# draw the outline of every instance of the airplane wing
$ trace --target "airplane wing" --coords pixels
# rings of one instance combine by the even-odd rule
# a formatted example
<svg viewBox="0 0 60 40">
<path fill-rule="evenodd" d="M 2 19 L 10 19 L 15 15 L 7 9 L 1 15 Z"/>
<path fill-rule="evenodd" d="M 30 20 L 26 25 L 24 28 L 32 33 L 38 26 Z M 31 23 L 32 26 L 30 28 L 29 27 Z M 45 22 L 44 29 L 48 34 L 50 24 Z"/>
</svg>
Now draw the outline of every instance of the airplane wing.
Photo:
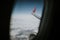
<svg viewBox="0 0 60 40">
<path fill-rule="evenodd" d="M 41 18 L 34 14 L 33 16 L 34 16 L 38 19 L 40 20 Z"/>
<path fill-rule="evenodd" d="M 36 17 L 36 18 L 40 20 L 42 18 L 38 17 L 35 13 L 36 11 L 36 7 L 34 7 L 32 15 Z"/>
</svg>

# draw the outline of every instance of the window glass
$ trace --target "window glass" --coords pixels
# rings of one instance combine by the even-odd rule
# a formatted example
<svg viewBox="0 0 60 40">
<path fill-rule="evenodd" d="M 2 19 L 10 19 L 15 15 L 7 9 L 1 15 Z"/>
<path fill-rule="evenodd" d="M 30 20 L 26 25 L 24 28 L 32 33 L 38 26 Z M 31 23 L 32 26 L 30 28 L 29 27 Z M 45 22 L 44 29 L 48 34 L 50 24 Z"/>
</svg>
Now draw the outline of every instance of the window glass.
<svg viewBox="0 0 60 40">
<path fill-rule="evenodd" d="M 10 32 L 11 40 L 29 40 L 29 37 L 31 34 L 36 35 L 38 31 L 38 28 L 40 23 L 40 19 L 42 15 L 43 7 L 43 0 L 15 0 L 15 2 L 12 13 L 11 17 L 10 28 Z"/>
</svg>

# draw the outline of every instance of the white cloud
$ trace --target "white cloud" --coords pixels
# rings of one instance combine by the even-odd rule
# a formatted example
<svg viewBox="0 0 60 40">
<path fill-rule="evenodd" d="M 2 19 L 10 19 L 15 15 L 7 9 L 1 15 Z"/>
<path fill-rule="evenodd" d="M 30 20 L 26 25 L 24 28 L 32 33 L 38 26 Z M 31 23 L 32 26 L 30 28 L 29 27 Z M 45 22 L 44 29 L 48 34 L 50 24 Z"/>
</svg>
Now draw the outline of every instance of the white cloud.
<svg viewBox="0 0 60 40">
<path fill-rule="evenodd" d="M 23 30 L 26 29 L 29 30 L 30 29 L 31 30 L 31 29 L 37 29 L 39 25 L 39 22 L 41 21 L 33 16 L 33 15 L 15 15 L 11 17 L 11 24 L 12 24 L 10 28 L 21 28 L 19 30 L 17 30 L 15 32 L 13 31 L 11 32 L 12 36 L 13 34 L 16 35 L 16 33 L 18 33 L 19 30 L 21 30 L 21 29 Z M 36 30 L 35 30 L 36 31 Z M 17 32 L 16 32 L 17 31 Z M 15 34 L 14 33 L 15 33 Z"/>
</svg>

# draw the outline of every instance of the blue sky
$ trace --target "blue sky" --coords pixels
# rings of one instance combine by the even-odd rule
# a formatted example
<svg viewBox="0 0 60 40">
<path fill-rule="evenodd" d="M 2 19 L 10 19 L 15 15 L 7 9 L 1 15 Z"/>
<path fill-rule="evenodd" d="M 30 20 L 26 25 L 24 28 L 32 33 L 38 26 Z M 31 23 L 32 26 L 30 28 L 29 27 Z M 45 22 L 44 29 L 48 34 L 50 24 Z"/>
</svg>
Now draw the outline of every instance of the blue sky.
<svg viewBox="0 0 60 40">
<path fill-rule="evenodd" d="M 13 35 L 19 34 L 17 33 L 21 31 L 19 30 L 26 30 L 24 29 L 29 30 L 34 29 L 36 32 L 36 28 L 38 31 L 39 21 L 41 20 L 39 20 L 33 16 L 29 14 L 33 14 L 32 13 L 34 6 L 36 6 L 36 13 L 37 15 L 41 15 L 42 14 L 43 6 L 43 0 L 16 0 L 16 1 L 13 8 L 12 15 L 13 15 L 12 18 L 11 25 L 12 23 L 11 28 L 17 28 L 15 29 L 20 28 L 17 30 L 15 30 L 10 33 Z M 20 15 L 23 14 L 25 15 Z M 26 16 L 26 14 L 27 14 L 27 15 Z M 32 27 L 32 28 L 31 29 L 31 27 Z"/>
<path fill-rule="evenodd" d="M 43 0 L 16 0 L 13 10 L 13 12 L 11 13 L 16 14 L 31 14 L 33 10 L 34 6 L 36 6 L 36 14 L 41 15 L 42 14 L 43 6 Z"/>
</svg>

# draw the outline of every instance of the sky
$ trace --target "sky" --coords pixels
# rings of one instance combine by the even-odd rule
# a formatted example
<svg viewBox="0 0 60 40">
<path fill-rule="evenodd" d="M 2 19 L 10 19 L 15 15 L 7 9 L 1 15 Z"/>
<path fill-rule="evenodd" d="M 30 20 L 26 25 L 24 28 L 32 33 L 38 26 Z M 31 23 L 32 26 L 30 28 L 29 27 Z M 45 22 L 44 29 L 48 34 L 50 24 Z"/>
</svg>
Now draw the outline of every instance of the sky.
<svg viewBox="0 0 60 40">
<path fill-rule="evenodd" d="M 16 1 L 13 8 L 11 19 L 11 23 L 10 24 L 12 25 L 10 25 L 12 29 L 16 29 L 12 31 L 11 34 L 11 35 L 15 35 L 19 33 L 17 32 L 20 32 L 22 30 L 30 30 L 35 29 L 33 30 L 38 31 L 38 27 L 39 27 L 40 20 L 36 18 L 32 15 L 31 16 L 34 6 L 36 6 L 36 12 L 35 13 L 39 16 L 43 15 L 42 14 L 43 6 L 43 0 L 16 0 Z"/>
<path fill-rule="evenodd" d="M 13 8 L 13 13 L 12 11 L 13 15 L 19 14 L 17 15 L 22 14 L 31 14 L 33 10 L 34 6 L 36 6 L 36 12 L 34 12 L 38 15 L 41 15 L 42 14 L 43 6 L 43 0 L 16 0 L 16 1 Z"/>
</svg>

